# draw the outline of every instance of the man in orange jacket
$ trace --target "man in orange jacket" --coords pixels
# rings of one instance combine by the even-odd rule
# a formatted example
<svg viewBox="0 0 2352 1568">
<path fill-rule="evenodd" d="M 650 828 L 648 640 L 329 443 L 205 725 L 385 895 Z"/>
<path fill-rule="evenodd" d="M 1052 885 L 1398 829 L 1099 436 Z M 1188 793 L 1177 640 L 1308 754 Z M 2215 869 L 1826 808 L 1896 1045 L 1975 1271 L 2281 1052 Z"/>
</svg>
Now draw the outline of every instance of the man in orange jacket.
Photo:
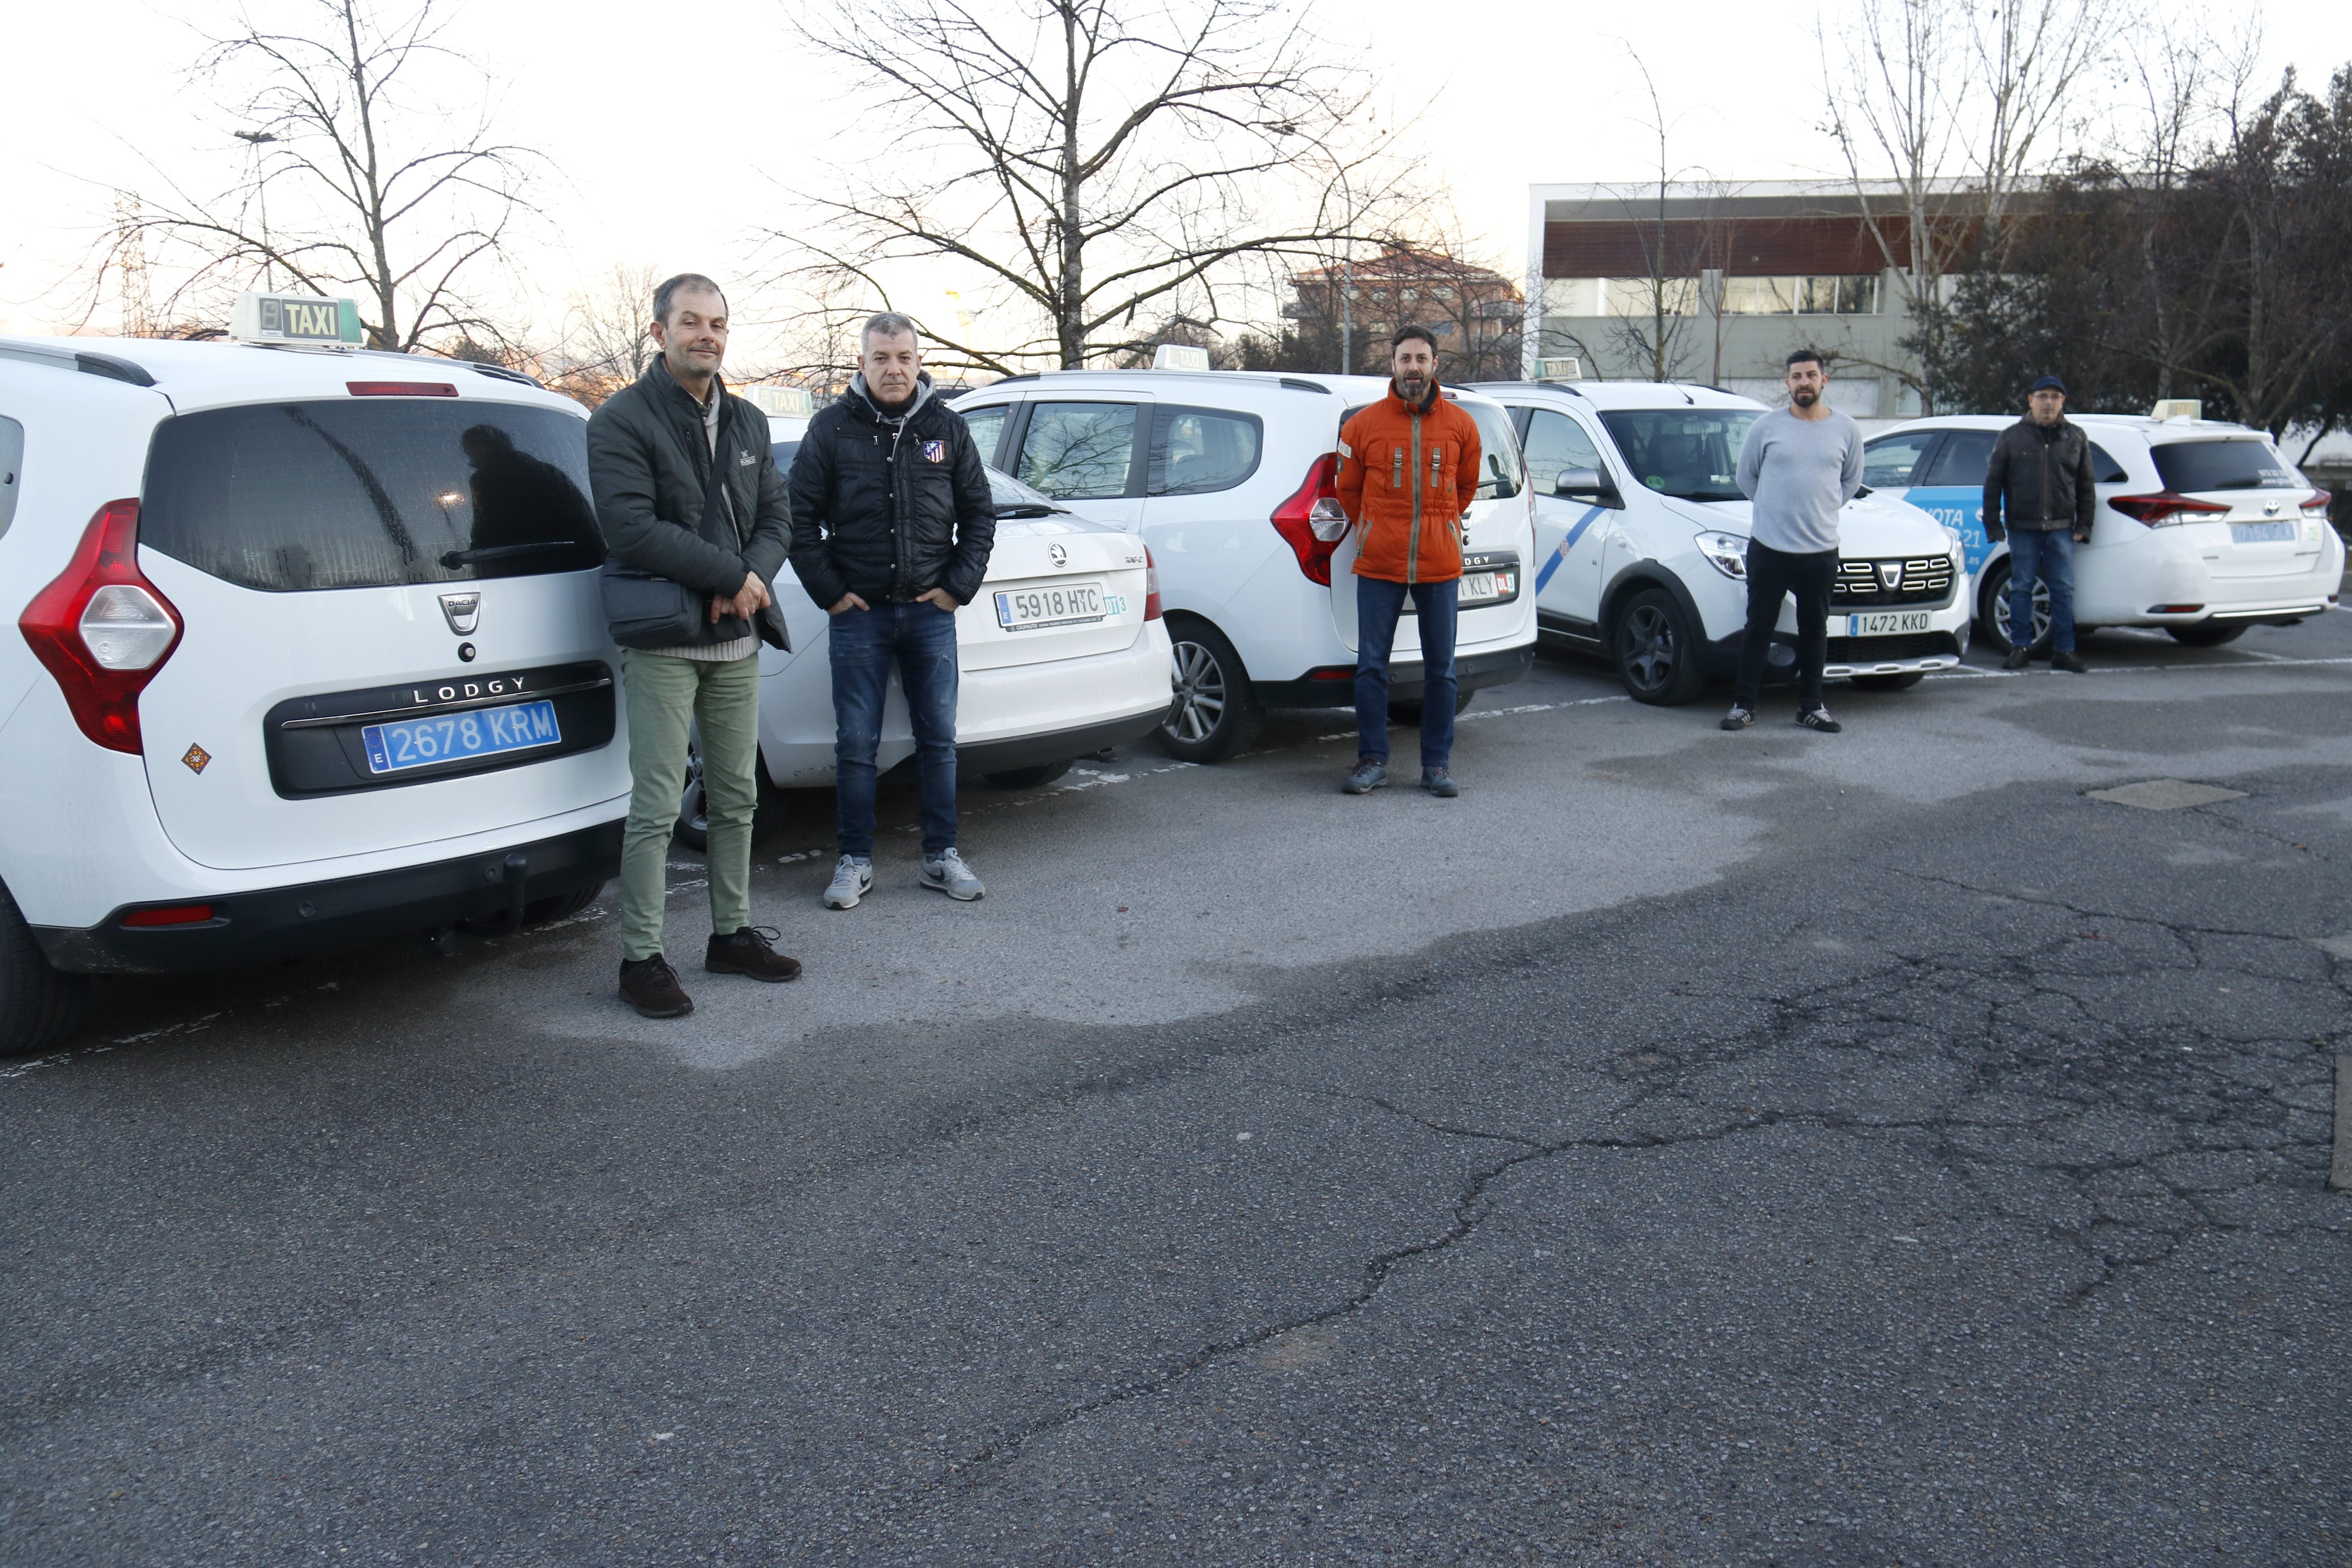
<svg viewBox="0 0 2352 1568">
<path fill-rule="evenodd" d="M 1346 794 L 1365 795 L 1387 782 L 1389 666 L 1396 626 L 1408 594 L 1417 611 L 1423 671 L 1421 736 L 1422 786 L 1441 798 L 1459 795 L 1449 769 L 1456 693 L 1454 661 L 1458 584 L 1463 562 L 1463 520 L 1476 494 L 1482 462 L 1480 437 L 1472 416 L 1443 396 L 1436 380 L 1435 337 L 1423 325 L 1405 325 L 1393 337 L 1389 395 L 1348 419 L 1340 433 L 1338 498 L 1357 534 L 1358 654 L 1354 686 L 1360 728 L 1360 759 L 1342 786 Z"/>
</svg>

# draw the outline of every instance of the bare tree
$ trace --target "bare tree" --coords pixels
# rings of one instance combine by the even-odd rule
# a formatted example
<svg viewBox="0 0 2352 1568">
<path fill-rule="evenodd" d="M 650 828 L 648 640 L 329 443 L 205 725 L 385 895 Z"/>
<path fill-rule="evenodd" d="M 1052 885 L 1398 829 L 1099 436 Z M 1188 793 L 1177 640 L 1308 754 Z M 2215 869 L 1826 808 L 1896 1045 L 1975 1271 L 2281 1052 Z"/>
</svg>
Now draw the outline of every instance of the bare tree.
<svg viewBox="0 0 2352 1568">
<path fill-rule="evenodd" d="M 572 292 L 554 350 L 540 359 L 559 389 L 593 406 L 638 377 L 653 354 L 649 333 L 653 292 L 662 275 L 658 268 L 646 264 L 614 264 L 604 274 Z"/>
<path fill-rule="evenodd" d="M 1654 204 L 1652 217 L 1639 228 L 1644 263 L 1643 274 L 1634 280 L 1630 310 L 1612 313 L 1609 336 L 1618 359 L 1647 369 L 1647 380 L 1663 383 L 1676 379 L 1686 348 L 1697 332 L 1701 270 L 1706 264 L 1707 223 L 1676 222 L 1670 215 L 1675 191 L 1689 173 L 1674 168 L 1670 154 L 1671 123 L 1664 115 L 1662 101 L 1647 65 L 1628 45 L 1623 51 L 1640 77 L 1650 114 L 1643 123 L 1656 145 L 1655 181 L 1644 187 L 1641 199 Z"/>
<path fill-rule="evenodd" d="M 178 279 L 160 313 L 265 279 L 327 294 L 357 293 L 369 345 L 408 352 L 437 335 L 504 344 L 509 335 L 484 313 L 471 285 L 502 254 L 513 225 L 529 212 L 531 153 L 494 140 L 486 83 L 467 59 L 444 45 L 433 0 L 390 18 L 364 0 L 305 0 L 313 25 L 273 31 L 248 18 L 237 32 L 212 39 L 191 70 L 194 79 L 241 88 L 219 107 L 245 125 L 236 134 L 255 154 L 239 180 L 209 198 L 179 190 L 120 219 L 99 263 L 100 276 L 139 258 L 152 275 L 167 258 Z M 477 78 L 480 107 L 468 119 L 427 98 L 423 77 L 453 64 Z"/>
<path fill-rule="evenodd" d="M 1828 129 L 1837 142 L 1871 236 L 1886 266 L 1895 269 L 1922 359 L 1935 360 L 1948 276 L 1979 246 L 1998 257 L 2008 242 L 2020 197 L 2066 151 L 2057 144 L 2075 95 L 2106 58 L 2121 0 L 1861 0 L 1852 26 L 1833 43 L 1825 27 L 1818 32 L 1832 111 Z M 1928 401 L 1928 381 L 1915 365 L 1874 365 L 1900 376 Z M 1892 181 L 1891 198 L 1873 189 L 1880 178 Z"/>
<path fill-rule="evenodd" d="M 824 0 L 800 22 L 804 39 L 885 92 L 866 119 L 887 128 L 888 142 L 858 175 L 856 198 L 805 197 L 815 221 L 783 239 L 819 271 L 860 279 L 875 300 L 888 298 L 884 275 L 897 262 L 948 259 L 987 278 L 992 297 L 970 333 L 926 321 L 933 340 L 974 366 L 1006 373 L 1040 358 L 1068 368 L 1131 348 L 1173 312 L 1211 323 L 1236 319 L 1224 301 L 1236 263 L 1310 252 L 1379 208 L 1395 184 L 1381 158 L 1391 136 L 1360 128 L 1369 93 L 1332 50 L 1273 0 Z"/>
</svg>

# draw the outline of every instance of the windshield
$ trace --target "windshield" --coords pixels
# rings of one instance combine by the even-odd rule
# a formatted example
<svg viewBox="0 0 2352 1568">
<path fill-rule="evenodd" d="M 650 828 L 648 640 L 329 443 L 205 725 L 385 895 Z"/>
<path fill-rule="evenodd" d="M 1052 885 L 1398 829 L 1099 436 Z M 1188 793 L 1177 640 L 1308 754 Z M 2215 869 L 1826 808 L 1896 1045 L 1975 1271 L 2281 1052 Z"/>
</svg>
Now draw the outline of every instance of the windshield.
<svg viewBox="0 0 2352 1568">
<path fill-rule="evenodd" d="M 2152 456 L 2167 489 L 2182 493 L 2225 490 L 2309 488 L 2302 475 L 2281 457 L 2268 440 L 2238 438 L 2154 444 Z"/>
<path fill-rule="evenodd" d="M 141 543 L 225 581 L 262 591 L 290 592 L 455 582 L 584 570 L 601 563 L 604 551 L 588 496 L 583 419 L 556 409 L 455 399 L 331 399 L 201 410 L 163 421 L 152 437 L 142 500 Z"/>
<path fill-rule="evenodd" d="M 1746 434 L 1764 410 L 1687 408 L 1668 410 L 1603 410 L 1601 418 L 1637 481 L 1658 493 L 1695 501 L 1736 501 L 1745 499 L 1737 482 L 1737 462 Z"/>
</svg>

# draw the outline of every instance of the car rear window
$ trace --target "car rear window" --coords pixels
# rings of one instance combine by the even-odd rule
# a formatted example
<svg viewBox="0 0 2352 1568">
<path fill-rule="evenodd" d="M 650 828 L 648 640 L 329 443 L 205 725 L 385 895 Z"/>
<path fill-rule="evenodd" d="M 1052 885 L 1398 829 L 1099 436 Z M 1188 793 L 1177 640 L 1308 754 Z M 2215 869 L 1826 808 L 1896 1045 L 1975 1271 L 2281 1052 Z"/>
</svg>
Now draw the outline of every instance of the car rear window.
<svg viewBox="0 0 2352 1568">
<path fill-rule="evenodd" d="M 1526 483 L 1522 454 L 1507 409 L 1498 405 L 1465 402 L 1459 405 L 1471 415 L 1480 436 L 1483 471 L 1477 493 L 1481 498 L 1506 499 L 1521 494 Z"/>
<path fill-rule="evenodd" d="M 2309 488 L 2304 477 L 2265 440 L 2240 438 L 2158 443 L 2152 447 L 2158 472 L 2169 490 L 2185 493 L 2222 490 Z"/>
<path fill-rule="evenodd" d="M 575 571 L 600 564 L 604 551 L 588 497 L 583 421 L 559 410 L 470 401 L 297 401 L 200 411 L 166 420 L 157 428 L 149 455 L 140 523 L 141 543 L 225 581 L 264 591 L 290 592 L 450 582 Z"/>
<path fill-rule="evenodd" d="M 1603 410 L 1601 419 L 1637 480 L 1650 489 L 1680 499 L 1703 501 L 1737 501 L 1745 499 L 1738 485 L 1737 462 L 1749 426 L 1764 413 L 1759 409 L 1685 409 Z"/>
<path fill-rule="evenodd" d="M 1255 415 L 1192 407 L 1160 407 L 1155 410 L 1150 448 L 1147 495 L 1173 496 L 1210 493 L 1233 489 L 1246 481 L 1257 468 L 1263 443 L 1263 422 Z"/>
</svg>

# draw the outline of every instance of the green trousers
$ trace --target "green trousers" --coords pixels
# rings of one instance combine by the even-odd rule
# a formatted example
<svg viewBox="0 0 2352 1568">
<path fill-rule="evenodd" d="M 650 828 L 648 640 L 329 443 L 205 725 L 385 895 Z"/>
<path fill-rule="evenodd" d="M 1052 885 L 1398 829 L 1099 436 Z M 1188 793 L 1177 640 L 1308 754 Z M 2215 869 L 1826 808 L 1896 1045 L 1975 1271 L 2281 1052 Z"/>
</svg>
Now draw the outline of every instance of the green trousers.
<svg viewBox="0 0 2352 1568">
<path fill-rule="evenodd" d="M 623 657 L 633 792 L 625 836 L 620 882 L 620 913 L 624 959 L 635 962 L 661 952 L 669 846 L 681 805 L 690 725 L 698 726 L 702 783 L 708 816 L 708 879 L 713 932 L 728 935 L 750 924 L 750 859 L 757 792 L 759 675 L 757 653 L 727 662 L 700 661 L 625 648 Z"/>
</svg>

